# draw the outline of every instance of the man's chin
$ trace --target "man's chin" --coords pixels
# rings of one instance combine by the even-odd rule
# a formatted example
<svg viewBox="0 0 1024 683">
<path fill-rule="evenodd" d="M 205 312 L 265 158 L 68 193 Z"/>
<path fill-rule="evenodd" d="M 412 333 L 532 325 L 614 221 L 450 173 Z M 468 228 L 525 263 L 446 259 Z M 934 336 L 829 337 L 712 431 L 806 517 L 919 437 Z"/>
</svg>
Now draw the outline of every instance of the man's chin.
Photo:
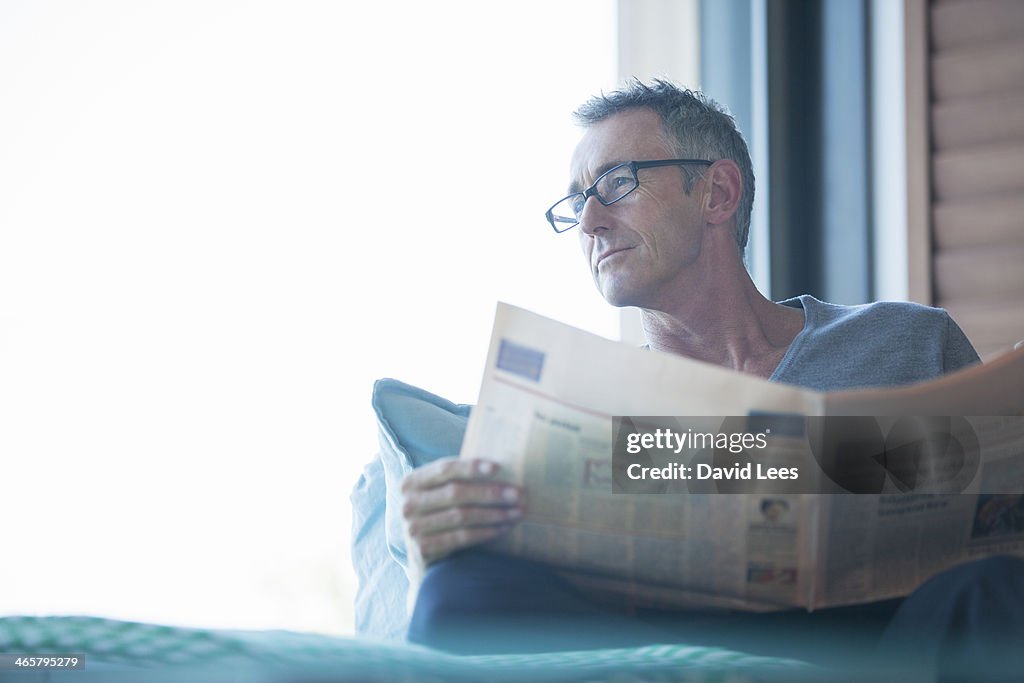
<svg viewBox="0 0 1024 683">
<path fill-rule="evenodd" d="M 599 284 L 599 290 L 606 301 L 611 305 L 615 307 L 622 307 L 641 306 L 641 298 L 634 292 L 619 288 L 607 286 L 601 287 Z"/>
</svg>

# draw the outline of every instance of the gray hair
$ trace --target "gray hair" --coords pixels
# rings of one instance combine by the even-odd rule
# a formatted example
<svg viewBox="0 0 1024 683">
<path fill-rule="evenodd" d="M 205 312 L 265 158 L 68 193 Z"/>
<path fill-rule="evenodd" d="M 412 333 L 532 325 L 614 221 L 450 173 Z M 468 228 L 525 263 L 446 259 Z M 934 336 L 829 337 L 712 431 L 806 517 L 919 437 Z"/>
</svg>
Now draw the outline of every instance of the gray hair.
<svg viewBox="0 0 1024 683">
<path fill-rule="evenodd" d="M 720 105 L 700 92 L 682 88 L 666 80 L 656 79 L 649 84 L 634 78 L 619 89 L 593 97 L 578 108 L 573 115 L 578 124 L 587 127 L 626 110 L 644 107 L 649 108 L 658 114 L 667 137 L 679 158 L 699 158 L 711 160 L 730 159 L 738 165 L 744 185 L 736 213 L 735 239 L 742 254 L 747 242 L 755 187 L 751 161 L 747 146 L 736 125 L 734 118 Z M 687 167 L 683 167 L 686 174 L 686 192 L 690 191 L 695 176 L 700 174 Z"/>
</svg>

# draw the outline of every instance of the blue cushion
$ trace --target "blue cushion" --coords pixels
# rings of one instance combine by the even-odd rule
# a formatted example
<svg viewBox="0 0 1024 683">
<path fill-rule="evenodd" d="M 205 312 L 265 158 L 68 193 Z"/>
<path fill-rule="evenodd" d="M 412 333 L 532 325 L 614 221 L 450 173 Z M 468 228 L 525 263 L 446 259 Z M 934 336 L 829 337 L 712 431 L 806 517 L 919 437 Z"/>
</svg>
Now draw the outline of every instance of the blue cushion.
<svg viewBox="0 0 1024 683">
<path fill-rule="evenodd" d="M 406 600 L 409 585 L 408 566 L 401 515 L 401 481 L 412 469 L 442 457 L 459 454 L 472 406 L 454 403 L 418 388 L 393 379 L 381 379 L 374 384 L 372 402 L 378 423 L 380 450 L 378 456 L 366 466 L 350 497 L 353 507 L 352 557 L 359 582 L 355 599 L 355 625 L 357 633 L 387 638 L 404 638 L 408 623 Z"/>
<path fill-rule="evenodd" d="M 389 554 L 384 530 L 385 510 L 385 481 L 382 461 L 379 455 L 366 466 L 350 497 L 353 511 L 352 524 L 352 558 L 358 581 L 354 603 L 355 633 L 390 639 L 404 639 L 407 626 L 406 606 L 407 578 L 403 568 Z"/>
</svg>

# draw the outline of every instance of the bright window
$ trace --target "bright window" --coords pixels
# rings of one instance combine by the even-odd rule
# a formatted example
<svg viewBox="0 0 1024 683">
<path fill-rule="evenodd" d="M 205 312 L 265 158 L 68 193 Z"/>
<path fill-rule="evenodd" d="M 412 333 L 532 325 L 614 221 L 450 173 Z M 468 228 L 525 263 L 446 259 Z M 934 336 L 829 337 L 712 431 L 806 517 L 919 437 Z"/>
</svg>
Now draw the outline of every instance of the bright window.
<svg viewBox="0 0 1024 683">
<path fill-rule="evenodd" d="M 368 396 L 375 377 L 394 376 L 463 402 L 475 401 L 495 302 L 502 299 L 613 337 L 619 318 L 594 291 L 573 234 L 555 237 L 542 213 L 566 186 L 569 156 L 578 134 L 568 115 L 580 100 L 615 82 L 614 2 L 443 2 L 21 1 L 0 4 L 0 455 L 3 465 L 4 560 L 0 565 L 3 613 L 75 613 L 214 627 L 273 627 L 340 632 L 351 630 L 348 491 L 377 446 Z"/>
</svg>

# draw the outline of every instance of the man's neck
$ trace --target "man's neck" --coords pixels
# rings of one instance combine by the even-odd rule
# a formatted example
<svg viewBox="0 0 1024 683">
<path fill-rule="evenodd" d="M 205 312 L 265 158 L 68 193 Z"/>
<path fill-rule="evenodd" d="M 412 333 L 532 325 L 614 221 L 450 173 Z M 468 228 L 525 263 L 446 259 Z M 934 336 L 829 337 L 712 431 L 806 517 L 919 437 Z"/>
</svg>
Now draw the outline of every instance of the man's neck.
<svg viewBox="0 0 1024 683">
<path fill-rule="evenodd" d="M 757 290 L 738 257 L 728 267 L 703 273 L 711 281 L 698 288 L 703 292 L 713 294 L 700 297 L 681 295 L 669 305 L 659 306 L 660 310 L 642 309 L 642 321 L 646 338 L 652 349 L 673 353 L 764 377 L 771 375 L 804 325 L 804 316 L 800 310 L 772 303 Z"/>
</svg>

